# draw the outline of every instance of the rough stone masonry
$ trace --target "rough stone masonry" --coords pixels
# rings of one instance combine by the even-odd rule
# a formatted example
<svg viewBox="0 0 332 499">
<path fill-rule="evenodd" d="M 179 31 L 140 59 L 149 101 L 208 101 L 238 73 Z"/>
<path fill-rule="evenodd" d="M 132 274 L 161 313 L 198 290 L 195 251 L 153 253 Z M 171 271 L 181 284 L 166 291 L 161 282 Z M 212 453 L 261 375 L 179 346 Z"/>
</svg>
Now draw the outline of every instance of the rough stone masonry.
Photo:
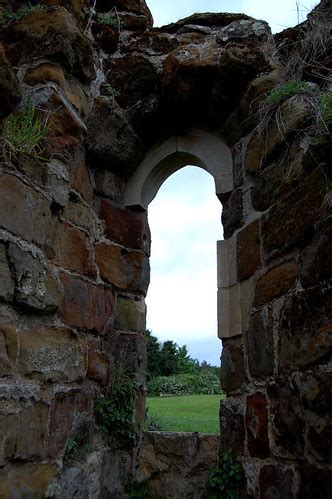
<svg viewBox="0 0 332 499">
<path fill-rule="evenodd" d="M 218 243 L 220 335 L 223 339 L 221 384 L 228 397 L 220 405 L 220 449 L 232 449 L 241 461 L 246 475 L 245 498 L 331 498 L 330 453 L 328 444 L 331 433 L 331 229 L 329 179 L 332 153 L 330 124 L 316 117 L 317 95 L 329 95 L 332 54 L 331 41 L 331 1 L 323 0 L 305 23 L 273 37 L 267 24 L 242 14 L 197 14 L 163 28 L 152 28 L 152 16 L 143 0 L 97 0 L 95 7 L 87 0 L 40 0 L 39 8 L 20 11 L 24 2 L 1 0 L 0 61 L 1 123 L 13 112 L 23 111 L 29 101 L 51 126 L 43 144 L 44 160 L 3 152 L 0 170 L 0 498 L 118 498 L 123 494 L 123 476 L 151 478 L 151 490 L 160 490 L 160 483 L 167 483 L 165 472 L 177 466 L 166 453 L 191 453 L 194 445 L 184 438 L 179 449 L 171 436 L 145 435 L 145 442 L 166 467 L 144 475 L 147 465 L 137 448 L 111 451 L 95 423 L 94 404 L 110 387 L 115 373 L 122 368 L 134 373 L 137 390 L 135 418 L 137 429 L 144 417 L 146 353 L 143 333 L 145 329 L 145 297 L 149 282 L 150 234 L 145 206 L 125 204 L 128 186 L 138 171 L 146 193 L 189 159 L 208 169 L 200 140 L 185 142 L 188 134 L 213 136 L 221 140 L 229 154 L 231 181 L 224 184 L 222 166 L 225 158 L 220 155 L 220 196 L 225 241 Z M 287 95 L 278 103 L 266 97 L 279 86 L 293 80 L 305 81 L 307 90 Z M 181 497 L 195 497 L 204 486 L 193 479 L 202 473 L 203 462 L 199 467 L 185 471 L 180 479 L 195 484 L 195 493 L 181 484 Z M 69 442 L 77 444 L 75 459 L 64 459 Z M 167 489 L 161 497 L 177 497 Z M 149 174 L 142 168 L 149 157 Z M 181 141 L 187 144 L 184 152 L 177 146 Z"/>
</svg>

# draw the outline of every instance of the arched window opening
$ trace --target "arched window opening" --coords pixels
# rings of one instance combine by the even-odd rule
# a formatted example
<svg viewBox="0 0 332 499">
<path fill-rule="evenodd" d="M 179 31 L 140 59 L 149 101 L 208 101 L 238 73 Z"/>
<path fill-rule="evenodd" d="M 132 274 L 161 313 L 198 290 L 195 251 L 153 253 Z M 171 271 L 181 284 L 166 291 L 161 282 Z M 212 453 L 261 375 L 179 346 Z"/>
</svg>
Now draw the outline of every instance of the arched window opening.
<svg viewBox="0 0 332 499">
<path fill-rule="evenodd" d="M 193 166 L 187 166 L 172 174 L 161 187 L 156 197 L 149 205 L 148 216 L 152 237 L 151 260 L 151 281 L 147 299 L 147 327 L 150 331 L 155 344 L 155 337 L 159 340 L 159 355 L 157 346 L 153 345 L 153 364 L 150 368 L 156 375 L 156 363 L 160 362 L 160 368 L 168 376 L 174 367 L 170 365 L 175 355 L 180 363 L 187 362 L 186 366 L 181 368 L 183 372 L 201 374 L 206 381 L 206 388 L 202 387 L 202 399 L 198 401 L 199 396 L 182 401 L 181 395 L 185 388 L 181 377 L 177 380 L 169 376 L 169 393 L 162 393 L 166 385 L 150 382 L 151 392 L 166 395 L 176 394 L 181 396 L 168 401 L 165 407 L 165 399 L 157 400 L 148 398 L 148 412 L 155 425 L 155 418 L 160 418 L 163 426 L 159 429 L 171 431 L 200 431 L 210 433 L 218 433 L 218 411 L 220 395 L 208 396 L 209 391 L 216 392 L 219 387 L 218 369 L 220 362 L 221 343 L 217 336 L 216 255 L 216 241 L 222 238 L 222 227 L 220 217 L 221 205 L 214 193 L 215 185 L 213 177 L 200 168 Z M 215 370 L 204 369 L 204 365 L 217 366 Z M 197 359 L 196 371 L 190 360 Z M 195 410 L 197 410 L 197 418 L 202 420 L 195 422 Z M 210 412 L 205 410 L 209 404 L 211 408 Z M 209 381 L 203 376 L 212 376 Z M 176 343 L 178 350 L 173 352 Z"/>
</svg>

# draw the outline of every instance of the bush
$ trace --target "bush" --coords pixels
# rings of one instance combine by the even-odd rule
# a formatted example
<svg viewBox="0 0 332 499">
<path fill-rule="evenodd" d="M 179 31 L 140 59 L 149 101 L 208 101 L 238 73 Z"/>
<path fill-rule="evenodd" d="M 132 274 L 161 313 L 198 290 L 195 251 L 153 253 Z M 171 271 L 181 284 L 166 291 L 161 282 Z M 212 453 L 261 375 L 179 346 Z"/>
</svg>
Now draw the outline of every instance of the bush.
<svg viewBox="0 0 332 499">
<path fill-rule="evenodd" d="M 40 4 L 33 5 L 30 3 L 28 3 L 15 12 L 7 11 L 5 11 L 2 18 L 0 22 L 0 24 L 7 25 L 11 23 L 11 22 L 15 22 L 28 15 L 44 11 L 46 8 L 44 5 Z"/>
<path fill-rule="evenodd" d="M 300 93 L 307 92 L 312 90 L 312 85 L 304 81 L 296 80 L 289 80 L 270 92 L 268 96 L 268 101 L 274 104 L 280 103 L 281 101 L 291 97 Z"/>
<path fill-rule="evenodd" d="M 148 384 L 148 396 L 168 396 L 185 395 L 208 394 L 221 394 L 220 382 L 218 377 L 212 374 L 177 374 L 179 375 L 167 376 L 160 376 L 152 379 Z"/>
<path fill-rule="evenodd" d="M 219 466 L 210 469 L 205 491 L 203 498 L 206 499 L 239 499 L 241 496 L 240 490 L 244 479 L 244 474 L 242 466 L 237 460 L 235 456 L 232 452 L 222 452 L 219 457 Z"/>
</svg>

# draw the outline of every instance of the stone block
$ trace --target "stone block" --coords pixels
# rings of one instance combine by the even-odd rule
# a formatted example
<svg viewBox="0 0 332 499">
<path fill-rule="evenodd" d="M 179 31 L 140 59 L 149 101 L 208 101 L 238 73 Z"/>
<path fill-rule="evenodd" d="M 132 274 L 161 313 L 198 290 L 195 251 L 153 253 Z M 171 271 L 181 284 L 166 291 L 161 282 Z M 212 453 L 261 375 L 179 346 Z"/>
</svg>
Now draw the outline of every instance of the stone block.
<svg viewBox="0 0 332 499">
<path fill-rule="evenodd" d="M 86 428 L 86 425 L 92 425 L 93 413 L 94 397 L 92 392 L 82 388 L 75 388 L 64 392 L 59 392 L 55 393 L 51 406 L 50 414 L 49 433 L 47 451 L 47 456 L 51 459 L 57 459 L 64 451 L 68 437 L 72 434 L 82 429 Z"/>
<path fill-rule="evenodd" d="M 268 431 L 268 412 L 266 396 L 259 392 L 253 395 L 247 396 L 247 401 L 245 422 L 247 437 L 247 445 L 250 456 L 262 459 L 267 458 L 270 454 Z"/>
<path fill-rule="evenodd" d="M 275 362 L 274 357 L 273 323 L 270 309 L 264 308 L 263 310 L 253 314 L 251 318 L 249 328 L 245 336 L 245 341 L 249 372 L 253 379 L 261 381 L 273 375 Z"/>
<path fill-rule="evenodd" d="M 104 386 L 108 384 L 110 373 L 110 366 L 108 357 L 104 353 L 96 351 L 91 348 L 88 351 L 88 361 L 87 376 L 94 381 L 99 383 Z"/>
<path fill-rule="evenodd" d="M 119 295 L 117 299 L 116 311 L 115 318 L 115 328 L 122 331 L 126 331 L 139 332 L 143 333 L 146 328 L 146 307 L 144 299 L 136 297 L 135 298 L 131 298 Z"/>
<path fill-rule="evenodd" d="M 326 362 L 326 357 L 329 353 L 332 345 L 331 324 L 330 320 L 331 314 L 331 291 L 322 289 L 320 287 L 297 293 L 294 297 L 289 297 L 282 312 L 281 321 L 281 325 L 279 333 L 279 366 L 281 373 L 287 373 L 300 370 L 304 370 L 316 364 Z"/>
<path fill-rule="evenodd" d="M 34 254 L 28 251 L 24 251 L 20 246 L 10 242 L 7 252 L 16 284 L 15 289 L 15 302 L 26 305 L 35 309 L 50 312 L 58 309 L 62 299 L 62 287 L 56 275 L 51 272 L 50 268 L 46 268 L 40 257 L 37 253 Z"/>
<path fill-rule="evenodd" d="M 244 227 L 237 235 L 237 247 L 236 251 L 237 257 L 237 278 L 239 282 L 247 279 L 252 276 L 261 264 L 261 254 L 260 231 L 260 224 L 259 220 L 257 220 Z"/>
<path fill-rule="evenodd" d="M 43 246 L 49 238 L 51 227 L 51 213 L 49 203 L 45 197 L 40 193 L 29 187 L 16 177 L 12 175 L 3 175 L 0 184 L 0 226 L 22 237 L 30 242 L 34 242 L 39 245 Z"/>
<path fill-rule="evenodd" d="M 128 209 L 124 209 L 116 207 L 107 200 L 103 199 L 100 205 L 100 217 L 105 221 L 106 233 L 107 238 L 113 242 L 121 245 L 127 248 L 141 250 L 145 252 L 149 257 L 150 253 L 151 237 L 146 213 L 138 212 Z"/>
<path fill-rule="evenodd" d="M 19 415 L 19 426 L 17 429 L 15 447 L 15 459 L 26 460 L 43 457 L 47 427 L 49 406 L 45 403 L 32 401 L 31 405 L 22 409 Z"/>
<path fill-rule="evenodd" d="M 5 244 L 0 243 L 0 280 L 1 284 L 0 289 L 0 298 L 7 301 L 11 301 L 14 295 L 15 285 L 14 281 L 12 277 L 7 258 L 6 252 L 6 248 Z"/>
<path fill-rule="evenodd" d="M 255 298 L 254 305 L 256 306 L 260 306 L 272 301 L 273 299 L 278 298 L 283 295 L 294 286 L 299 276 L 299 267 L 295 260 L 291 260 L 269 270 L 262 275 L 258 280 L 256 284 Z"/>
<path fill-rule="evenodd" d="M 71 196 L 62 213 L 62 218 L 67 220 L 73 224 L 85 230 L 90 234 L 92 238 L 96 238 L 99 232 L 98 223 L 99 221 L 93 209 L 87 206 L 83 203 L 76 197 Z"/>
<path fill-rule="evenodd" d="M 73 327 L 95 330 L 100 333 L 107 333 L 113 324 L 114 308 L 114 298 L 112 292 L 104 287 L 95 285 L 88 282 L 67 274 L 62 274 L 61 279 L 64 290 L 64 298 L 60 310 L 60 318 L 66 324 Z"/>
<path fill-rule="evenodd" d="M 331 447 L 330 445 L 332 433 L 331 414 L 330 402 L 332 394 L 332 373 L 330 369 L 326 371 L 309 372 L 304 375 L 299 383 L 301 396 L 301 400 L 306 420 L 307 431 L 306 450 L 306 454 L 310 460 L 328 464 L 331 460 Z"/>
<path fill-rule="evenodd" d="M 332 272 L 332 260 L 330 256 L 332 253 L 332 229 L 328 225 L 325 227 L 320 227 L 319 232 L 308 246 L 301 252 L 300 259 L 300 278 L 302 286 L 305 288 L 316 285 L 318 282 L 330 279 Z"/>
<path fill-rule="evenodd" d="M 117 245 L 100 244 L 95 247 L 96 261 L 100 271 L 101 278 L 106 281 L 112 284 L 119 289 L 134 293 L 146 295 L 148 286 L 150 279 L 150 269 L 149 260 L 144 253 L 135 251 L 129 251 Z"/>
<path fill-rule="evenodd" d="M 298 496 L 297 492 L 297 477 L 294 468 L 282 465 L 266 465 L 262 466 L 259 476 L 259 481 L 260 499 L 270 499 L 279 497 L 285 499 L 295 499 L 303 496 Z"/>
<path fill-rule="evenodd" d="M 32 497 L 37 499 L 41 499 L 48 496 L 46 496 L 48 486 L 56 472 L 56 470 L 54 466 L 50 464 L 22 464 L 19 466 L 8 466 L 0 471 L 0 490 L 2 493 L 1 499 L 26 498 Z"/>
<path fill-rule="evenodd" d="M 271 383 L 268 387 L 268 394 L 270 401 L 272 418 L 271 425 L 271 431 L 270 436 L 273 455 L 278 457 L 287 458 L 303 458 L 304 454 L 304 442 L 305 426 L 304 415 L 301 403 L 299 389 L 294 383 L 284 383 L 279 380 L 275 383 Z"/>
<path fill-rule="evenodd" d="M 24 16 L 17 22 L 11 25 L 10 28 L 4 31 L 4 37 L 8 44 L 8 57 L 15 65 L 30 61 L 31 59 L 46 58 L 51 61 L 58 62 L 70 73 L 88 84 L 95 76 L 92 48 L 90 43 L 76 24 L 75 18 L 63 7 L 56 6 L 51 9 L 42 11 L 28 16 Z"/>
<path fill-rule="evenodd" d="M 147 366 L 147 357 L 145 337 L 141 334 L 137 333 L 121 332 L 115 332 L 113 335 L 106 339 L 104 348 L 109 358 L 112 369 L 112 378 L 114 379 L 123 372 L 134 373 L 136 381 L 138 387 L 145 387 Z"/>
<path fill-rule="evenodd" d="M 241 318 L 241 291 L 240 284 L 237 284 L 229 288 L 223 288 L 218 290 L 218 306 L 217 310 L 218 314 L 218 337 L 223 339 L 238 335 L 242 333 Z"/>
<path fill-rule="evenodd" d="M 96 268 L 94 264 L 92 248 L 88 237 L 86 233 L 71 225 L 65 222 L 59 222 L 54 225 L 51 237 L 47 249 L 47 256 L 56 264 L 62 267 L 70 269 L 87 276 L 94 277 L 96 276 Z"/>
<path fill-rule="evenodd" d="M 312 464 L 306 463 L 300 466 L 300 484 L 299 497 L 302 499 L 324 499 L 328 498 L 332 496 L 332 482 L 331 477 L 332 473 L 330 469 L 320 469 Z"/>
<path fill-rule="evenodd" d="M 18 80 L 6 56 L 5 48 L 1 42 L 0 47 L 0 97 L 2 104 L 0 112 L 0 117 L 4 118 L 14 110 L 15 106 L 19 101 L 21 97 L 21 92 Z"/>
<path fill-rule="evenodd" d="M 224 230 L 224 237 L 227 239 L 232 236 L 234 232 L 242 226 L 244 222 L 243 205 L 243 193 L 241 189 L 236 189 L 238 190 L 233 191 L 229 198 L 223 205 L 222 216 L 222 223 Z"/>
<path fill-rule="evenodd" d="M 223 339 L 223 346 L 221 358 L 221 384 L 222 388 L 227 394 L 235 391 L 241 388 L 246 382 L 246 377 L 243 351 L 242 340 L 241 336 L 236 338 Z"/>
<path fill-rule="evenodd" d="M 124 195 L 126 184 L 125 180 L 120 177 L 109 170 L 104 170 L 98 169 L 95 173 L 94 177 L 95 183 L 95 191 L 99 194 L 108 198 L 112 201 L 116 201 L 117 202 L 121 201 Z"/>
<path fill-rule="evenodd" d="M 40 379 L 46 381 L 57 381 L 70 382 L 82 380 L 86 371 L 85 358 L 86 354 L 85 349 L 85 343 L 73 332 L 69 329 L 38 327 L 26 329 L 19 332 L 19 339 L 20 347 L 18 368 L 21 375 L 34 379 Z"/>
<path fill-rule="evenodd" d="M 143 145 L 133 128 L 123 110 L 111 99 L 100 97 L 94 101 L 94 106 L 87 121 L 87 138 L 86 142 L 88 162 L 91 166 L 95 164 L 104 169 L 109 169 L 114 173 L 124 177 L 129 176 L 140 162 L 144 153 Z M 119 90 L 123 93 L 123 88 L 119 88 L 112 82 L 113 87 Z M 132 74 L 130 78 L 126 75 L 126 81 L 132 81 Z M 118 59 L 113 59 L 113 61 L 118 61 Z"/>
<path fill-rule="evenodd" d="M 0 378 L 3 377 L 9 376 L 15 372 L 16 368 L 17 353 L 18 343 L 17 334 L 15 326 L 11 323 L 9 319 L 0 316 Z"/>
<path fill-rule="evenodd" d="M 240 455 L 244 453 L 245 433 L 244 407 L 242 400 L 234 397 L 228 397 L 220 402 L 220 449 L 227 452 L 230 448 L 236 454 Z"/>
<path fill-rule="evenodd" d="M 218 283 L 218 288 L 227 288 L 237 284 L 237 270 L 236 265 L 237 261 L 236 256 L 236 237 L 234 236 L 226 240 L 218 241 L 217 244 L 217 261 Z"/>
<path fill-rule="evenodd" d="M 325 212 L 324 201 L 326 192 L 324 175 L 318 167 L 287 194 L 279 199 L 275 205 L 262 217 L 262 235 L 264 251 L 270 255 L 279 254 L 296 245 L 303 246 L 312 233 L 315 223 L 323 217 Z"/>
</svg>

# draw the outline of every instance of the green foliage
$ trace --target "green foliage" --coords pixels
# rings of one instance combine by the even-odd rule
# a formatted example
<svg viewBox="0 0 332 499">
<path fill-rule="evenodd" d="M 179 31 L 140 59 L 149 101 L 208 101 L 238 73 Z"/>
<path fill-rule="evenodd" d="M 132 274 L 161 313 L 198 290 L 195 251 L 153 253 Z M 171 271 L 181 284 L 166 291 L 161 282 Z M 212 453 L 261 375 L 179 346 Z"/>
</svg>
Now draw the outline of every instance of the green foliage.
<svg viewBox="0 0 332 499">
<path fill-rule="evenodd" d="M 42 142 L 50 129 L 50 124 L 47 123 L 47 120 L 42 120 L 36 113 L 35 108 L 30 99 L 25 108 L 21 111 L 15 114 L 13 113 L 6 118 L 3 123 L 1 129 L 1 142 L 2 156 L 6 159 L 20 155 L 27 157 L 31 157 L 40 160 L 44 160 L 43 153 Z"/>
<path fill-rule="evenodd" d="M 206 394 L 221 394 L 220 382 L 218 377 L 213 374 L 177 374 L 179 375 L 167 376 L 161 376 L 151 379 L 148 383 L 148 396 L 172 396 L 183 395 Z"/>
<path fill-rule="evenodd" d="M 319 118 L 324 124 L 328 126 L 332 123 L 332 90 L 328 90 L 320 96 L 319 103 Z"/>
<path fill-rule="evenodd" d="M 163 429 L 163 424 L 161 420 L 158 416 L 154 414 L 150 414 L 150 413 L 147 407 L 146 410 L 144 428 L 145 431 L 162 431 Z"/>
<path fill-rule="evenodd" d="M 72 459 L 75 455 L 77 450 L 78 444 L 78 443 L 73 437 L 69 437 L 67 441 L 63 457 L 64 461 L 68 461 Z"/>
<path fill-rule="evenodd" d="M 121 22 L 120 18 L 116 15 L 112 14 L 106 14 L 98 13 L 96 19 L 99 24 L 116 28 L 120 31 L 121 27 Z"/>
<path fill-rule="evenodd" d="M 174 342 L 169 340 L 162 343 L 154 336 L 152 334 L 148 329 L 145 333 L 147 347 L 148 367 L 148 378 L 152 378 L 158 376 L 168 376 L 176 374 L 181 374 L 197 373 L 199 368 L 199 362 L 188 355 L 188 351 L 185 345 L 180 347 Z"/>
<path fill-rule="evenodd" d="M 100 88 L 100 90 L 101 94 L 109 96 L 113 98 L 114 99 L 120 96 L 120 92 L 113 87 L 113 86 L 108 83 L 103 83 Z"/>
<path fill-rule="evenodd" d="M 137 434 L 134 423 L 134 405 L 137 392 L 134 380 L 128 373 L 122 373 L 119 375 L 115 376 L 115 380 L 108 394 L 104 397 L 97 400 L 95 406 L 96 421 L 101 431 L 106 437 L 111 448 L 115 449 L 123 447 L 129 447 L 136 444 L 137 438 Z"/>
<path fill-rule="evenodd" d="M 15 22 L 28 15 L 43 11 L 45 10 L 45 6 L 40 4 L 32 5 L 31 3 L 27 3 L 27 4 L 23 6 L 15 12 L 9 11 L 5 11 L 2 18 L 0 23 L 6 25 L 11 24 L 9 23 Z"/>
<path fill-rule="evenodd" d="M 272 104 L 279 104 L 281 101 L 300 93 L 306 92 L 311 90 L 311 85 L 305 81 L 297 80 L 289 80 L 273 90 L 269 93 L 267 99 Z"/>
<path fill-rule="evenodd" d="M 203 499 L 239 499 L 241 496 L 240 491 L 244 476 L 242 465 L 237 461 L 235 455 L 231 452 L 225 452 L 220 454 L 219 459 L 219 467 L 215 467 L 210 469 L 205 491 L 203 495 Z"/>
</svg>

